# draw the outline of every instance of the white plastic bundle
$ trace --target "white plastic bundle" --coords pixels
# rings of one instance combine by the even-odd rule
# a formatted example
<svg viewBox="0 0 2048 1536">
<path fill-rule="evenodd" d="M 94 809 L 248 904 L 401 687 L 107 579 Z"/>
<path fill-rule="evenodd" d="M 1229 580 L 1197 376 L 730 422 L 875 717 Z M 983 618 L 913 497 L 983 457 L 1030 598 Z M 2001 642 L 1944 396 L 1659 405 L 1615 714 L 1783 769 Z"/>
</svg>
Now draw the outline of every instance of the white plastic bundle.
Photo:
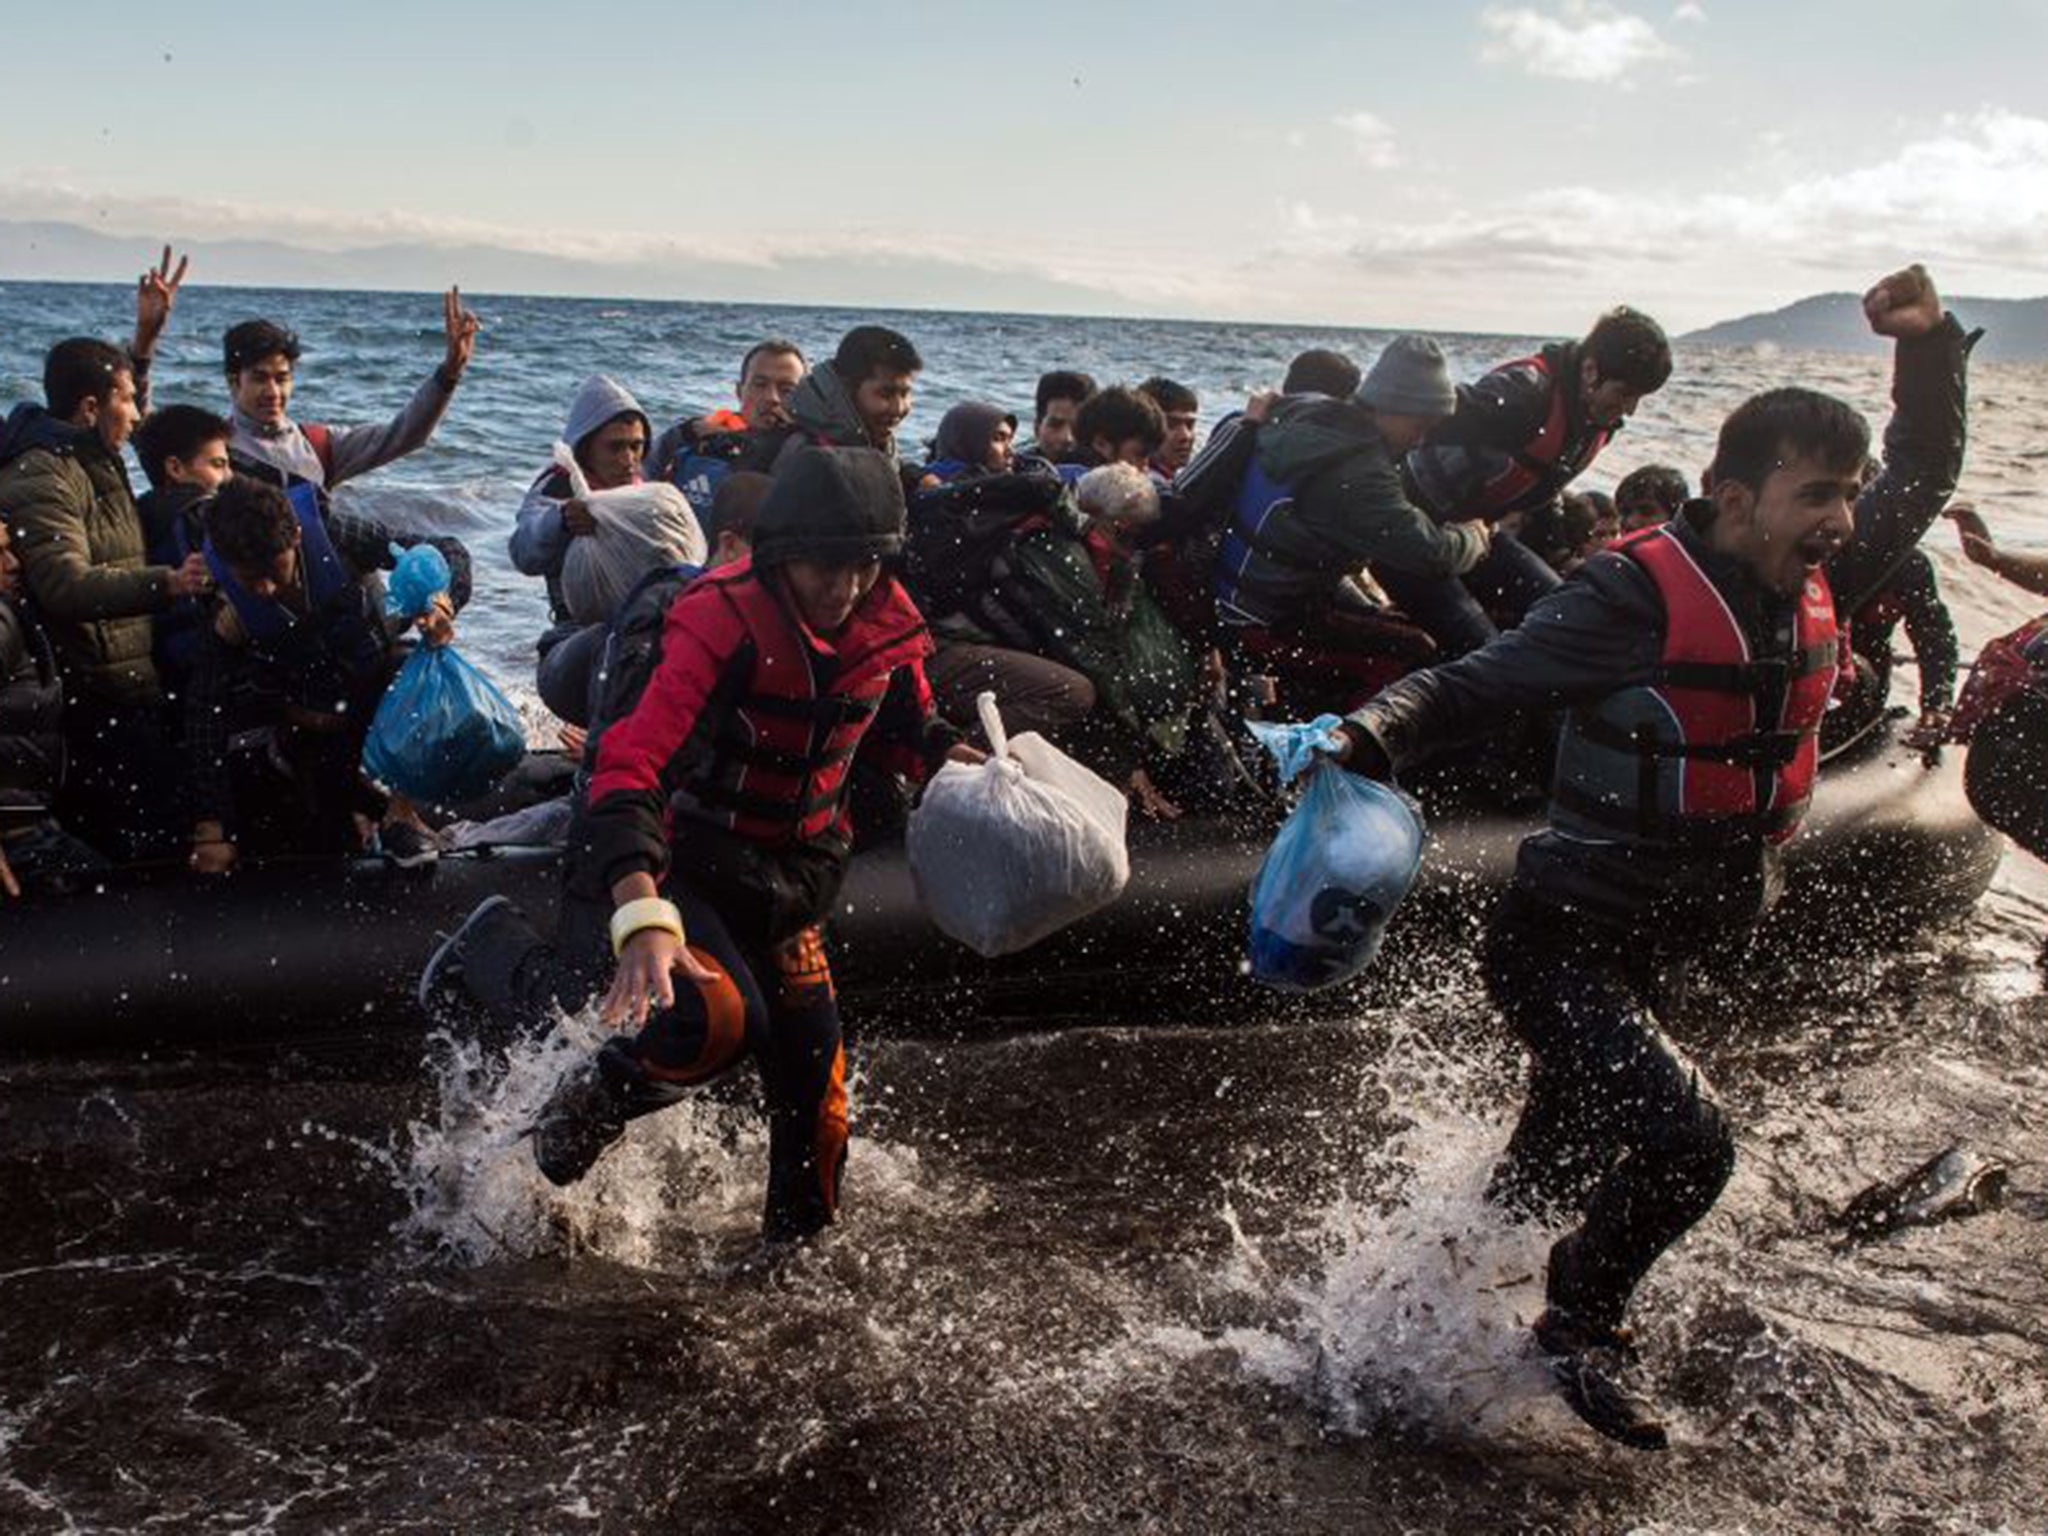
<svg viewBox="0 0 2048 1536">
<path fill-rule="evenodd" d="M 1129 879 L 1126 799 L 1116 788 L 1032 732 L 1008 739 L 991 693 L 982 693 L 976 702 L 993 753 L 980 765 L 946 763 L 931 780 L 905 831 L 908 862 L 923 906 L 939 930 L 987 957 L 1020 951 L 1116 899 Z"/>
<path fill-rule="evenodd" d="M 687 498 L 674 486 L 661 482 L 641 483 L 594 492 L 568 444 L 556 442 L 553 461 L 568 475 L 572 496 L 586 504 L 596 524 L 594 533 L 569 540 L 562 572 L 562 594 L 571 616 L 579 624 L 609 622 L 642 576 L 655 569 L 679 563 L 702 564 L 709 547 Z"/>
</svg>

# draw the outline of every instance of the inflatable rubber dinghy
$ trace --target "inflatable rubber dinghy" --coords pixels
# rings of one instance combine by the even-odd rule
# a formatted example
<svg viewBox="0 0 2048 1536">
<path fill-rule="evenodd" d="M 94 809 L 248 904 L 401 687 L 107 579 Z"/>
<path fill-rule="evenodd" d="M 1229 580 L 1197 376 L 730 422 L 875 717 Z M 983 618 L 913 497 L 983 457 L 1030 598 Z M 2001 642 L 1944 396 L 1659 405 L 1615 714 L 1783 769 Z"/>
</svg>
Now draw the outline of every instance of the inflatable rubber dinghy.
<svg viewBox="0 0 2048 1536">
<path fill-rule="evenodd" d="M 247 868 L 218 883 L 200 883 L 181 870 L 118 876 L 96 891 L 0 906 L 0 1048 L 254 1042 L 427 1026 L 412 997 L 421 967 L 439 939 L 490 893 L 509 895 L 547 932 L 560 873 L 555 851 L 512 847 L 448 854 L 427 871 L 400 871 L 375 860 Z M 1243 975 L 1248 890 L 1278 821 L 1189 817 L 1173 824 L 1132 822 L 1130 887 L 1116 904 L 1025 952 L 988 961 L 939 935 L 919 909 L 901 846 L 877 848 L 855 857 L 831 924 L 835 973 L 855 1028 L 938 1034 L 988 1019 L 1216 1018 L 1299 1005 L 1258 990 Z M 1786 850 L 1787 895 L 1774 929 L 1817 937 L 1832 953 L 1846 942 L 1889 942 L 1921 925 L 1965 912 L 1990 884 L 2003 842 L 1976 819 L 1964 798 L 1959 751 L 1935 767 L 1881 737 L 1823 767 L 1809 821 Z M 1366 985 L 1398 986 L 1433 955 L 1464 954 L 1537 815 L 1433 814 L 1421 874 Z"/>
</svg>

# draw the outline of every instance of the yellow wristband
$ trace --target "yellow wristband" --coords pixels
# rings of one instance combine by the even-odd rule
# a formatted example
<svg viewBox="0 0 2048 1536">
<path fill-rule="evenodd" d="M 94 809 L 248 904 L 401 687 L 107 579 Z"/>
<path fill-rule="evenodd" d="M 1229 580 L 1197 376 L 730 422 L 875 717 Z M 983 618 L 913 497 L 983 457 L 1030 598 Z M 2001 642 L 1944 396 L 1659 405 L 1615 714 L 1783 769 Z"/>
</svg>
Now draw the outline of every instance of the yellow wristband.
<svg viewBox="0 0 2048 1536">
<path fill-rule="evenodd" d="M 610 938 L 615 957 L 620 954 L 633 935 L 646 929 L 660 929 L 671 933 L 680 941 L 685 940 L 685 932 L 679 911 L 673 902 L 658 896 L 629 901 L 617 908 L 610 918 Z"/>
</svg>

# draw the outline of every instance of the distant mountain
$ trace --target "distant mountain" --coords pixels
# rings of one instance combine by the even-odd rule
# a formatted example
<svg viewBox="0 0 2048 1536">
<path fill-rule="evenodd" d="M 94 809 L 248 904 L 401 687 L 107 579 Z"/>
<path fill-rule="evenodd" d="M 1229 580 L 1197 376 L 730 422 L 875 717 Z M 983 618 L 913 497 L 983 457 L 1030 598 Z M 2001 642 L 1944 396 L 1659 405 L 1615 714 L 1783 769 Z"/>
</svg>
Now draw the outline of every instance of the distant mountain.
<svg viewBox="0 0 2048 1536">
<path fill-rule="evenodd" d="M 1886 350 L 1890 344 L 1872 334 L 1864 318 L 1859 295 L 1833 292 L 1804 299 L 1778 310 L 1732 319 L 1682 336 L 1683 342 L 1719 346 L 1774 345 L 1791 349 L 1876 353 Z M 1987 332 L 1975 355 L 1984 360 L 2031 362 L 2048 361 L 2048 297 L 2021 300 L 1950 297 L 1946 303 L 1966 328 L 1982 327 Z"/>
<path fill-rule="evenodd" d="M 776 303 L 800 293 L 812 304 L 931 309 L 989 308 L 994 300 L 1010 312 L 1129 314 L 1131 302 L 1111 292 L 1014 268 L 935 256 L 853 253 L 787 256 L 754 263 L 711 259 L 682 247 L 618 261 L 585 260 L 488 244 L 399 243 L 335 251 L 270 241 L 185 239 L 174 232 L 167 238 L 192 255 L 196 280 L 227 286 L 416 291 L 432 291 L 454 282 L 475 293 Z M 0 220 L 0 280 L 131 281 L 157 250 L 149 239 L 117 235 L 69 223 Z"/>
</svg>

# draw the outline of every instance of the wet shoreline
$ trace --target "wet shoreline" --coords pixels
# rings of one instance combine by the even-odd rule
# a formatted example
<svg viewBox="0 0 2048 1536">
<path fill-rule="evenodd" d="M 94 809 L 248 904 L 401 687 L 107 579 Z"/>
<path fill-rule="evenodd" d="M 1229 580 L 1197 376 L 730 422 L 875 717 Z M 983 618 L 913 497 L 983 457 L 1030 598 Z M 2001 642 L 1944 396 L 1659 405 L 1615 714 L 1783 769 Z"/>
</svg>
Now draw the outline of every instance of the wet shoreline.
<svg viewBox="0 0 2048 1536">
<path fill-rule="evenodd" d="M 1077 1530 L 1723 1529 L 2023 1530 L 2048 1491 L 2048 1296 L 2041 1231 L 2048 1016 L 2016 937 L 2046 909 L 2025 879 L 2003 879 L 1983 917 L 1883 966 L 1837 962 L 1793 983 L 1702 996 L 1674 1026 L 1741 1126 L 1741 1165 L 1725 1202 L 1653 1277 L 1640 1306 L 1658 1382 L 1678 1407 L 1679 1446 L 1662 1460 L 1609 1449 L 1568 1421 L 1521 1352 L 1545 1235 L 1499 1228 L 1476 1197 L 1511 1111 L 1516 1061 L 1458 955 L 1431 984 L 1361 1020 L 1107 1028 L 862 1045 L 847 1223 L 817 1252 L 778 1269 L 753 1244 L 762 1145 L 747 1083 L 645 1123 L 585 1187 L 547 1192 L 512 1139 L 521 1095 L 544 1091 L 553 1058 L 387 1050 L 7 1063 L 0 1269 L 0 1527 L 12 1529 L 401 1530 Z M 1842 1252 L 1827 1219 L 1865 1181 L 1911 1165 L 1951 1135 L 2009 1158 L 2015 1182 L 2006 1210 Z"/>
</svg>

